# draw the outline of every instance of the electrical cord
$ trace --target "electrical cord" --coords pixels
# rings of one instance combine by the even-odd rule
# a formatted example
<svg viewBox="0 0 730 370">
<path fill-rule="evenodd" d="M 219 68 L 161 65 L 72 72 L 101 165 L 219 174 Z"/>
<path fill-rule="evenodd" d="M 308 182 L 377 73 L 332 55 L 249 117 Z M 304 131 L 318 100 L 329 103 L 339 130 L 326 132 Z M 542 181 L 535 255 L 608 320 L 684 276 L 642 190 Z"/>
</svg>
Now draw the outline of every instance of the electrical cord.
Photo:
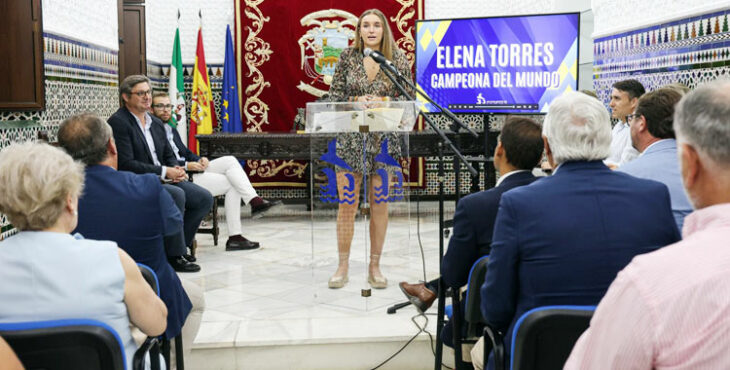
<svg viewBox="0 0 730 370">
<path fill-rule="evenodd" d="M 411 317 L 411 320 L 418 329 L 419 329 L 417 333 L 412 336 L 409 340 L 394 353 L 389 357 L 370 370 L 375 370 L 381 367 L 394 358 L 399 354 L 409 345 L 422 333 L 424 333 L 428 335 L 431 350 L 433 355 L 435 356 L 435 350 L 434 345 L 433 334 L 426 329 L 428 325 L 428 317 L 424 314 L 420 313 L 416 315 Z M 416 319 L 419 317 L 423 317 L 425 321 L 421 327 Z M 450 370 L 454 369 L 442 363 L 442 367 Z"/>
</svg>

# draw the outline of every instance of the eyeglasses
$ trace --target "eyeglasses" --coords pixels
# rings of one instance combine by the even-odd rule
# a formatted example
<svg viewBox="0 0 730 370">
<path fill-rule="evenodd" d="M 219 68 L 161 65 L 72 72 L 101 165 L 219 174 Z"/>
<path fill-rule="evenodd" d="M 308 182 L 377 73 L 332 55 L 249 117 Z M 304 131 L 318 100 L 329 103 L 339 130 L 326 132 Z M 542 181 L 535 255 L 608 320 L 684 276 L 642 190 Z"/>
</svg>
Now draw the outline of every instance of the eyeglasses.
<svg viewBox="0 0 730 370">
<path fill-rule="evenodd" d="M 642 116 L 640 113 L 631 113 L 633 114 L 629 114 L 626 116 L 627 122 L 630 121 L 634 120 L 634 119 L 639 117 Z"/>
<path fill-rule="evenodd" d="M 135 95 L 136 95 L 141 98 L 147 95 L 151 95 L 151 90 L 146 90 L 144 91 L 130 92 Z"/>
<path fill-rule="evenodd" d="M 155 104 L 151 106 L 154 108 L 160 109 L 164 109 L 171 110 L 173 106 L 172 104 Z"/>
</svg>

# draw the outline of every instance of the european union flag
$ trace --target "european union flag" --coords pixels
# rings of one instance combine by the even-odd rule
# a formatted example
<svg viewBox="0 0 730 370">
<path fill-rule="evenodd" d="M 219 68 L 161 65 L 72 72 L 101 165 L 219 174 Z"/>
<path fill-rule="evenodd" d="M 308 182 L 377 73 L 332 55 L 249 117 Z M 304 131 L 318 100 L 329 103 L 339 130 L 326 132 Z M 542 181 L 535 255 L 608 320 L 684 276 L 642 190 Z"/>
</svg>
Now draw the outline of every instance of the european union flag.
<svg viewBox="0 0 730 370">
<path fill-rule="evenodd" d="M 237 75 L 236 70 L 235 57 L 230 30 L 230 26 L 227 26 L 226 35 L 226 45 L 222 91 L 221 121 L 223 122 L 222 129 L 223 132 L 242 132 L 242 126 L 237 81 Z"/>
</svg>

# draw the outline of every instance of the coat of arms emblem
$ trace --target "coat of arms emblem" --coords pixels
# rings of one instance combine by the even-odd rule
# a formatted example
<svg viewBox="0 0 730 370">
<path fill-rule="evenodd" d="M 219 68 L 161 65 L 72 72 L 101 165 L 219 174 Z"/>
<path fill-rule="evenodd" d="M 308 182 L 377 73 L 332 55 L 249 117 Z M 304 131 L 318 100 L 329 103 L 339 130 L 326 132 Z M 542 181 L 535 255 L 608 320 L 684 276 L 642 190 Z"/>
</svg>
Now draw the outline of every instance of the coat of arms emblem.
<svg viewBox="0 0 730 370">
<path fill-rule="evenodd" d="M 309 81 L 300 81 L 298 88 L 316 97 L 320 97 L 327 93 L 341 52 L 348 47 L 350 40 L 354 40 L 357 21 L 358 17 L 344 10 L 329 9 L 311 13 L 302 18 L 299 22 L 305 27 L 311 27 L 298 41 L 300 48 L 300 56 L 301 60 L 300 67 L 304 72 Z"/>
</svg>

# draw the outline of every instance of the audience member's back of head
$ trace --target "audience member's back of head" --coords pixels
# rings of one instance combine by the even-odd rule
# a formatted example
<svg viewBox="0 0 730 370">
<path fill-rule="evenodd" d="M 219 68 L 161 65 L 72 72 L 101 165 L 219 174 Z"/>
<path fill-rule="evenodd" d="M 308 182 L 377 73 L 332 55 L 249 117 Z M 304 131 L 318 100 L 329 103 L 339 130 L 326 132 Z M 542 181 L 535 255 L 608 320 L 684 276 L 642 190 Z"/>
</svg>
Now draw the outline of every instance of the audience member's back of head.
<svg viewBox="0 0 730 370">
<path fill-rule="evenodd" d="M 58 132 L 58 139 L 60 146 L 64 148 L 73 158 L 82 162 L 88 166 L 99 164 L 107 158 L 107 145 L 112 136 L 112 131 L 110 126 L 96 115 L 89 113 L 78 114 L 63 121 Z"/>
<path fill-rule="evenodd" d="M 69 196 L 78 198 L 83 190 L 84 176 L 83 167 L 60 149 L 46 144 L 26 142 L 12 144 L 0 152 L 0 209 L 9 219 L 13 226 L 19 230 L 43 230 L 52 227 L 61 216 Z"/>
<path fill-rule="evenodd" d="M 565 93 L 553 101 L 543 124 L 543 134 L 546 138 L 552 154 L 553 161 L 555 165 L 570 161 L 586 161 L 603 160 L 610 154 L 611 132 L 611 126 L 608 112 L 598 100 L 582 93 L 573 91 Z"/>
<path fill-rule="evenodd" d="M 677 103 L 681 100 L 682 96 L 678 91 L 668 88 L 662 88 L 643 95 L 638 101 L 636 113 L 641 115 L 646 119 L 648 132 L 653 136 L 660 139 L 674 138 L 673 119 L 674 110 Z"/>
<path fill-rule="evenodd" d="M 675 83 L 668 84 L 662 87 L 663 88 L 667 88 L 675 90 L 683 96 L 689 93 L 691 90 L 688 86 L 684 84 L 679 82 L 675 82 Z"/>
<path fill-rule="evenodd" d="M 544 147 L 540 125 L 528 118 L 514 116 L 510 116 L 506 120 L 503 126 L 499 139 L 505 151 L 507 161 L 512 165 L 518 169 L 530 170 L 538 165 L 543 155 Z"/>
<path fill-rule="evenodd" d="M 679 142 L 688 144 L 696 149 L 706 159 L 725 170 L 730 170 L 730 80 L 721 80 L 703 85 L 686 95 L 677 106 L 674 118 L 674 128 Z"/>
<path fill-rule="evenodd" d="M 638 80 L 632 79 L 628 79 L 626 80 L 618 81 L 611 86 L 618 90 L 628 93 L 630 99 L 637 98 L 641 97 L 646 91 L 643 85 Z"/>
</svg>

